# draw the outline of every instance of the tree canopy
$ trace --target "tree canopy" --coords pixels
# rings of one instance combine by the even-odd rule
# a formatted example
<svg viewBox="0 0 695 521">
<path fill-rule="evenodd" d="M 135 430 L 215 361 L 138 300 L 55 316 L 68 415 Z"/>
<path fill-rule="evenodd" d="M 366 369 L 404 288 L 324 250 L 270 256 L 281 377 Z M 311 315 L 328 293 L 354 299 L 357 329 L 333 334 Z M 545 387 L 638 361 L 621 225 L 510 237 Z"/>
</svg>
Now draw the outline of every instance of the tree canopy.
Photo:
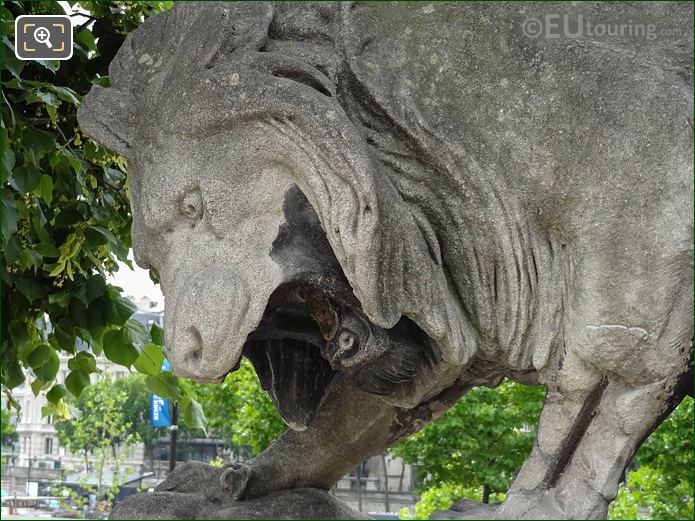
<svg viewBox="0 0 695 521">
<path fill-rule="evenodd" d="M 248 458 L 259 454 L 276 438 L 283 432 L 286 428 L 268 395 L 261 387 L 257 376 L 250 362 L 244 358 L 238 370 L 229 374 L 223 383 L 218 385 L 202 384 L 195 384 L 194 389 L 205 411 L 210 431 L 225 440 L 232 451 L 237 453 L 237 456 Z"/>
<path fill-rule="evenodd" d="M 478 501 L 502 500 L 514 474 L 526 458 L 533 442 L 543 398 L 543 388 L 531 388 L 505 381 L 498 389 L 477 388 L 471 391 L 439 420 L 392 449 L 393 454 L 419 466 L 418 492 L 421 498 L 414 508 L 402 510 L 401 517 L 405 519 L 425 519 L 438 510 L 448 509 L 457 499 L 466 498 Z M 629 468 L 626 482 L 621 484 L 618 495 L 610 507 L 608 519 L 693 519 L 693 399 L 687 396 L 670 416 L 657 428 L 636 453 Z"/>
<path fill-rule="evenodd" d="M 423 478 L 420 483 L 420 493 L 447 483 L 451 487 L 463 487 L 477 498 L 487 502 L 491 495 L 503 494 L 509 486 L 513 476 L 530 452 L 544 397 L 544 389 L 540 387 L 530 387 L 506 381 L 495 390 L 483 387 L 470 390 L 463 398 L 438 420 L 412 436 L 391 450 L 392 455 L 402 457 L 406 462 L 418 465 Z"/>
<path fill-rule="evenodd" d="M 694 519 L 694 506 L 693 495 L 695 488 L 693 469 L 693 398 L 687 396 L 670 416 L 654 431 L 635 455 L 635 468 L 628 472 L 626 482 L 621 485 L 616 500 L 610 505 L 609 519 Z"/>
<path fill-rule="evenodd" d="M 180 401 L 185 422 L 204 428 L 204 417 L 188 381 L 183 382 L 168 374 L 160 374 L 163 356 L 161 333 L 146 330 L 137 321 L 129 319 L 136 309 L 106 277 L 118 270 L 117 259 L 126 264 L 131 243 L 127 169 L 126 160 L 86 138 L 77 125 L 76 110 L 92 85 L 109 86 L 108 66 L 126 36 L 147 17 L 170 7 L 172 2 L 80 2 L 88 21 L 74 29 L 74 56 L 68 61 L 23 61 L 15 58 L 13 45 L 14 19 L 23 14 L 66 14 L 56 2 L 5 2 L 0 9 L 2 32 L 2 125 L 0 129 L 2 200 L 2 253 L 5 260 L 2 273 L 2 354 L 1 379 L 11 403 L 16 406 L 10 391 L 29 378 L 33 393 L 45 392 L 50 404 L 43 412 L 59 419 L 69 417 L 66 392 L 78 396 L 89 382 L 89 375 L 97 371 L 94 357 L 103 354 L 112 361 L 148 375 L 148 386 L 162 395 Z M 69 374 L 63 386 L 55 384 L 60 352 L 69 355 Z M 88 347 L 78 352 L 77 345 Z"/>
</svg>

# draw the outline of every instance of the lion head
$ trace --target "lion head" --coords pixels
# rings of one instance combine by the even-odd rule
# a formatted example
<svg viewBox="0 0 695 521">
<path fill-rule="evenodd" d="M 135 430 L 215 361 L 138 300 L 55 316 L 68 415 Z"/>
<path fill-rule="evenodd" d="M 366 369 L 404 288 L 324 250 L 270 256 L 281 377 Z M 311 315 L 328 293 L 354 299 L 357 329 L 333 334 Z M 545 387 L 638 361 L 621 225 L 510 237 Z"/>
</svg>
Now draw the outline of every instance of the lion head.
<svg viewBox="0 0 695 521">
<path fill-rule="evenodd" d="M 137 264 L 158 273 L 166 300 L 166 341 L 175 374 L 204 382 L 220 382 L 245 353 L 288 422 L 298 428 L 307 423 L 336 374 L 346 374 L 361 388 L 407 404 L 437 390 L 434 371 L 465 364 L 473 355 L 476 339 L 462 306 L 453 293 L 434 230 L 416 204 L 405 203 L 373 146 L 364 114 L 370 110 L 368 89 L 351 70 L 352 57 L 363 47 L 362 37 L 350 31 L 350 7 L 320 4 L 290 11 L 267 4 L 176 5 L 172 10 L 152 18 L 128 37 L 110 67 L 111 88 L 93 87 L 79 111 L 79 122 L 89 136 L 127 157 L 133 219 L 133 247 Z M 342 33 L 340 49 L 331 35 Z M 394 135 L 395 142 L 411 137 Z"/>
</svg>

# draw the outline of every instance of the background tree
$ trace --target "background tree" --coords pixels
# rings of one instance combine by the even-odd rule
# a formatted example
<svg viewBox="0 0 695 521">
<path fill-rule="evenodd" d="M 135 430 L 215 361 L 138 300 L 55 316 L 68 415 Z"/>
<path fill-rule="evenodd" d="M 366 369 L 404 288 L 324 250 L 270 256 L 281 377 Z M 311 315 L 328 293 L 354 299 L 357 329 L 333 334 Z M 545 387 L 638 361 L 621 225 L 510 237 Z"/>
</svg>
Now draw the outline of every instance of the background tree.
<svg viewBox="0 0 695 521">
<path fill-rule="evenodd" d="M 150 392 L 146 385 L 145 376 L 140 374 L 131 374 L 131 375 L 115 380 L 114 385 L 115 389 L 124 392 L 127 398 L 121 406 L 125 421 L 131 425 L 129 430 L 132 434 L 137 436 L 144 445 L 147 456 L 152 464 L 154 460 L 154 451 L 158 439 L 165 434 L 161 428 L 155 428 L 150 425 Z"/>
<path fill-rule="evenodd" d="M 437 510 L 448 508 L 456 500 L 464 497 L 484 502 L 502 499 L 511 482 L 513 476 L 529 454 L 535 435 L 545 392 L 543 387 L 530 387 L 507 381 L 495 389 L 482 387 L 471 390 L 449 411 L 437 421 L 429 425 L 391 450 L 392 455 L 403 458 L 405 462 L 418 465 L 418 491 L 422 497 L 415 510 L 403 512 L 403 518 L 425 518 Z"/>
<path fill-rule="evenodd" d="M 687 396 L 676 409 L 654 432 L 637 452 L 634 461 L 638 468 L 628 472 L 627 482 L 621 485 L 616 499 L 610 506 L 609 519 L 694 519 L 693 492 L 695 488 L 693 472 L 693 399 Z"/>
<path fill-rule="evenodd" d="M 121 290 L 107 282 L 107 276 L 118 269 L 117 259 L 128 264 L 131 220 L 125 160 L 82 135 L 77 125 L 76 110 L 93 84 L 109 86 L 108 66 L 126 36 L 147 17 L 170 7 L 172 2 L 81 2 L 89 20 L 73 30 L 74 56 L 68 61 L 23 61 L 15 58 L 13 45 L 14 19 L 22 14 L 66 14 L 57 2 L 5 2 L 0 9 L 2 37 L 2 123 L 0 130 L 2 209 L 1 245 L 3 257 L 1 327 L 2 351 L 1 380 L 10 402 L 17 408 L 10 391 L 30 376 L 33 393 L 45 392 L 51 405 L 43 410 L 61 420 L 70 414 L 64 398 L 68 391 L 77 397 L 89 381 L 89 374 L 95 372 L 94 356 L 103 352 L 108 359 L 127 367 L 146 368 L 148 387 L 161 390 L 181 403 L 184 421 L 204 427 L 204 416 L 189 387 L 170 375 L 160 376 L 160 368 L 141 358 L 161 359 L 161 341 L 152 337 L 136 322 L 129 319 L 136 307 L 121 295 Z M 71 356 L 66 386 L 54 385 L 61 352 Z M 76 343 L 80 339 L 90 351 L 77 353 Z M 152 344 L 146 354 L 142 349 L 144 344 Z"/>
<path fill-rule="evenodd" d="M 506 381 L 496 389 L 476 388 L 469 392 L 449 411 L 440 419 L 393 448 L 390 452 L 395 456 L 400 456 L 408 463 L 418 464 L 422 479 L 420 483 L 421 491 L 446 483 L 465 486 L 467 490 L 478 489 L 482 502 L 488 502 L 492 494 L 505 493 L 513 476 L 530 452 L 544 396 L 544 389 L 540 387 L 530 387 Z"/>
<path fill-rule="evenodd" d="M 124 459 L 129 455 L 133 445 L 139 440 L 139 436 L 132 433 L 132 424 L 126 420 L 124 409 L 128 396 L 124 390 L 120 390 L 109 378 L 103 378 L 90 387 L 75 400 L 76 413 L 70 420 L 61 422 L 55 425 L 61 446 L 74 454 L 79 455 L 83 458 L 86 472 L 94 475 L 96 479 L 95 493 L 98 501 L 110 503 L 118 492 L 118 479 L 123 470 L 127 473 L 128 469 L 121 469 Z M 106 470 L 112 470 L 113 480 L 106 482 L 104 478 Z"/>
<path fill-rule="evenodd" d="M 238 457 L 246 459 L 255 456 L 261 452 L 287 428 L 284 424 L 267 394 L 261 387 L 257 376 L 250 362 L 244 358 L 238 370 L 229 374 L 223 383 L 218 385 L 202 384 L 194 384 L 194 390 L 205 411 L 210 432 L 225 440 L 231 451 Z"/>
<path fill-rule="evenodd" d="M 3 447 L 11 444 L 17 440 L 17 436 L 14 424 L 12 420 L 12 415 L 11 411 L 3 407 L 0 411 L 1 415 L 1 428 L 0 432 L 1 436 L 0 441 Z"/>
</svg>

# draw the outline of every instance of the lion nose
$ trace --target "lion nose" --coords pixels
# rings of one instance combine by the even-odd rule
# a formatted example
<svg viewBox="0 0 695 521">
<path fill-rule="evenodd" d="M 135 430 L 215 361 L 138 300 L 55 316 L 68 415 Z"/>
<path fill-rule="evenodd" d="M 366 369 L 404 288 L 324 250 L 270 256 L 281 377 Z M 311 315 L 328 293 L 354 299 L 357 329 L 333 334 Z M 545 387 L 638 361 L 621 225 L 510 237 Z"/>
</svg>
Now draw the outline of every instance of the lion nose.
<svg viewBox="0 0 695 521">
<path fill-rule="evenodd" d="M 183 330 L 176 340 L 176 345 L 169 355 L 171 363 L 175 373 L 179 376 L 190 378 L 197 377 L 204 373 L 205 366 L 206 364 L 204 346 L 201 334 L 197 327 L 193 326 L 189 326 Z"/>
<path fill-rule="evenodd" d="M 189 339 L 187 347 L 184 353 L 185 362 L 191 365 L 200 365 L 203 360 L 203 344 L 201 335 L 199 331 L 195 326 L 187 328 L 186 332 Z"/>
</svg>

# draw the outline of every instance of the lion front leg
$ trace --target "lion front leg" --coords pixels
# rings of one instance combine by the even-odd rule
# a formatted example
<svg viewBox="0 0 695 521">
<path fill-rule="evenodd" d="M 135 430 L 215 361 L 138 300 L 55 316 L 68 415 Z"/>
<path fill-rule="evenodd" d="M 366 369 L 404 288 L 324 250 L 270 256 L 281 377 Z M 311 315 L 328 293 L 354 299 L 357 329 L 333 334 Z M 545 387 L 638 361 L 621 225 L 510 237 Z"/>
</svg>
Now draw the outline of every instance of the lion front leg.
<svg viewBox="0 0 695 521">
<path fill-rule="evenodd" d="M 273 491 L 306 487 L 328 489 L 359 463 L 382 452 L 395 441 L 400 426 L 398 409 L 383 402 L 379 397 L 362 391 L 342 381 L 336 381 L 315 418 L 304 431 L 287 430 L 262 453 L 248 463 L 227 465 L 221 476 L 222 485 L 234 498 L 243 499 L 264 496 Z"/>
</svg>

